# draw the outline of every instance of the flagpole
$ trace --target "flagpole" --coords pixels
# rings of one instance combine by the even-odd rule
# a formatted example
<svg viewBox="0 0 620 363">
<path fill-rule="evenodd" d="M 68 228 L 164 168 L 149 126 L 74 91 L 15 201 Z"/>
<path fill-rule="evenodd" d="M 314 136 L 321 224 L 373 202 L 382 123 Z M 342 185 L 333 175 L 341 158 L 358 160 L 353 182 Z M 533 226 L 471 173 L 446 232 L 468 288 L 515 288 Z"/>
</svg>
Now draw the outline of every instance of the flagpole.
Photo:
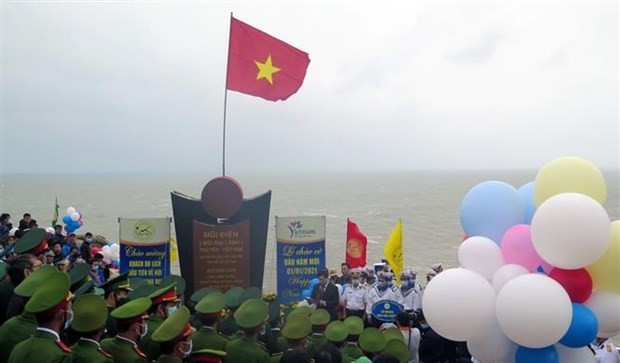
<svg viewBox="0 0 620 363">
<path fill-rule="evenodd" d="M 230 16 L 229 36 L 228 51 L 228 55 L 226 67 L 226 76 L 225 87 L 224 100 L 223 123 L 223 131 L 222 154 L 222 176 L 226 175 L 225 169 L 226 155 L 226 125 L 227 105 L 228 77 L 230 57 L 230 43 L 232 32 L 232 24 L 233 14 L 231 11 Z"/>
</svg>

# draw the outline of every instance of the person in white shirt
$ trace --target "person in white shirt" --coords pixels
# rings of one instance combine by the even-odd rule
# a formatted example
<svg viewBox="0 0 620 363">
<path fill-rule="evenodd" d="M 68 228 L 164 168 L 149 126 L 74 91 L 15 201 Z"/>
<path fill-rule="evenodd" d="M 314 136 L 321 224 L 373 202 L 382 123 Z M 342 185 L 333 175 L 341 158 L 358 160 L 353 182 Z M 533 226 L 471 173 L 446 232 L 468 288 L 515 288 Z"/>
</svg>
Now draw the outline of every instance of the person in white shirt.
<svg viewBox="0 0 620 363">
<path fill-rule="evenodd" d="M 372 288 L 367 291 L 366 296 L 365 303 L 366 309 L 367 321 L 374 326 L 379 326 L 379 322 L 372 318 L 372 306 L 377 302 L 383 300 L 390 300 L 395 302 L 399 302 L 394 291 L 388 285 L 387 280 L 386 273 L 380 270 L 377 274 L 377 284 Z"/>
<path fill-rule="evenodd" d="M 616 348 L 613 342 L 609 339 L 605 338 L 597 337 L 596 340 L 597 345 L 593 345 L 592 348 L 594 350 L 596 362 L 599 363 L 620 363 L 620 352 Z"/>
<path fill-rule="evenodd" d="M 363 316 L 365 312 L 365 300 L 366 290 L 361 283 L 361 269 L 355 268 L 350 270 L 351 284 L 346 287 L 341 297 L 341 304 L 345 310 L 345 317 L 352 316 L 357 316 L 363 319 Z"/>
<path fill-rule="evenodd" d="M 419 361 L 418 351 L 421 337 L 421 333 L 417 327 L 411 327 L 411 321 L 409 316 L 406 312 L 402 312 L 397 315 L 396 320 L 397 325 L 403 335 L 405 344 L 407 345 L 409 352 L 409 356 L 408 363 L 418 363 Z"/>
<path fill-rule="evenodd" d="M 421 309 L 421 289 L 416 285 L 414 273 L 410 270 L 407 270 L 400 274 L 401 280 L 401 286 L 395 291 L 396 293 L 398 303 L 403 306 L 403 308 L 411 317 L 415 310 Z"/>
</svg>

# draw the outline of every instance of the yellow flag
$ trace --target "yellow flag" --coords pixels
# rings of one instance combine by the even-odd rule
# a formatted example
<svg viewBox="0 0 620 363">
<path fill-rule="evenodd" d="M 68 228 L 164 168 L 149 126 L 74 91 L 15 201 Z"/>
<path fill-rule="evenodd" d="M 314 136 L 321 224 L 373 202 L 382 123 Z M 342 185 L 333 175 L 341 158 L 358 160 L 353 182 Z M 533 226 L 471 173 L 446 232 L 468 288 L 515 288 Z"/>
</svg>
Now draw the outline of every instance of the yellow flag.
<svg viewBox="0 0 620 363">
<path fill-rule="evenodd" d="M 386 258 L 395 275 L 396 281 L 400 284 L 400 274 L 403 270 L 402 236 L 402 221 L 403 220 L 399 219 L 397 224 L 393 230 L 390 236 L 385 245 L 384 252 Z"/>
<path fill-rule="evenodd" d="M 175 238 L 171 236 L 170 239 L 170 257 L 171 263 L 175 263 L 178 262 L 179 258 L 178 257 L 178 248 L 177 243 Z"/>
</svg>

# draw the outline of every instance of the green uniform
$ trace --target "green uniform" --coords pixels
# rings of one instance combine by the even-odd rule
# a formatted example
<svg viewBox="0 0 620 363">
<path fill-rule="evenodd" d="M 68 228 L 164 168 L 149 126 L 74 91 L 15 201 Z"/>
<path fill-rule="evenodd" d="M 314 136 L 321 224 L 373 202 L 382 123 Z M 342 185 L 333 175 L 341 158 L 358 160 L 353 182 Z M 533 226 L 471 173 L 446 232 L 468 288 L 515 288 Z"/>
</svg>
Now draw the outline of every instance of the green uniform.
<svg viewBox="0 0 620 363">
<path fill-rule="evenodd" d="M 72 363 L 72 354 L 70 349 L 61 342 L 58 336 L 46 330 L 39 329 L 29 338 L 16 345 L 12 352 L 8 361 L 10 363 L 19 363 L 32 362 L 43 363 L 47 362 L 54 363 Z"/>
<path fill-rule="evenodd" d="M 8 362 L 9 357 L 14 347 L 19 343 L 27 339 L 35 333 L 37 327 L 37 323 L 33 315 L 25 312 L 20 315 L 12 318 L 5 322 L 0 328 L 0 363 L 4 363 Z"/>
<path fill-rule="evenodd" d="M 101 343 L 102 348 L 114 357 L 114 363 L 147 363 L 146 355 L 138 348 L 137 344 L 130 340 L 117 335 L 116 337 L 104 339 Z"/>
<path fill-rule="evenodd" d="M 358 359 L 364 355 L 362 351 L 358 346 L 356 343 L 348 342 L 340 349 L 342 353 L 354 359 Z"/>
<path fill-rule="evenodd" d="M 239 330 L 239 328 L 235 322 L 234 318 L 233 317 L 231 313 L 230 315 L 223 319 L 219 324 L 218 328 L 218 332 L 225 336 L 230 337 L 231 337 L 236 334 Z"/>
<path fill-rule="evenodd" d="M 101 348 L 98 342 L 89 339 L 81 338 L 76 344 L 71 347 L 71 349 L 73 352 L 73 363 L 114 363 L 113 356 L 102 349 Z"/>
<path fill-rule="evenodd" d="M 243 337 L 229 342 L 226 347 L 226 354 L 227 352 L 226 361 L 228 363 L 270 363 L 270 357 L 266 350 L 260 347 L 254 339 L 244 335 Z"/>
<path fill-rule="evenodd" d="M 160 356 L 156 363 L 183 363 L 183 360 L 180 358 L 168 356 Z"/>
<path fill-rule="evenodd" d="M 108 337 L 112 337 L 116 336 L 117 332 L 117 326 L 116 319 L 115 319 L 111 316 L 111 312 L 116 308 L 111 307 L 107 307 L 108 312 L 108 316 L 106 322 L 106 328 L 107 332 L 106 336 Z"/>
<path fill-rule="evenodd" d="M 316 353 L 326 342 L 327 344 L 327 340 L 323 334 L 319 334 L 315 333 L 310 336 L 309 343 L 307 350 L 311 357 Z"/>
<path fill-rule="evenodd" d="M 6 322 L 6 312 L 8 307 L 9 301 L 13 293 L 15 286 L 10 280 L 5 280 L 0 283 L 0 312 L 3 312 L 0 315 L 0 324 Z"/>
<path fill-rule="evenodd" d="M 214 328 L 210 327 L 203 327 L 198 331 L 194 333 L 192 337 L 193 347 L 194 351 L 205 349 L 209 349 L 222 351 L 226 351 L 226 346 L 230 340 L 222 335 L 217 333 Z"/>
<path fill-rule="evenodd" d="M 266 345 L 268 349 L 270 354 L 275 354 L 279 352 L 281 352 L 282 351 L 278 349 L 277 341 L 280 336 L 281 338 L 281 332 L 279 328 L 271 328 L 266 335 Z"/>
<path fill-rule="evenodd" d="M 148 361 L 150 362 L 157 359 L 161 354 L 160 347 L 159 343 L 152 341 L 151 337 L 154 331 L 162 324 L 165 319 L 157 315 L 151 315 L 146 319 L 147 329 L 147 334 L 140 340 L 139 345 L 140 348 L 147 356 Z"/>
</svg>

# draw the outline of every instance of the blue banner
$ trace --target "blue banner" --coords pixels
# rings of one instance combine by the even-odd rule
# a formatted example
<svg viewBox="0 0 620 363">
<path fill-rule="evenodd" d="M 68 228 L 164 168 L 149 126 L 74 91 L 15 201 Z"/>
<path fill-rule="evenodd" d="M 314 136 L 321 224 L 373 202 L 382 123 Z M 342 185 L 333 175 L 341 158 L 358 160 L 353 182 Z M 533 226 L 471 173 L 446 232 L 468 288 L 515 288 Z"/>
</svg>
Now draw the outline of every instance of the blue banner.
<svg viewBox="0 0 620 363">
<path fill-rule="evenodd" d="M 371 313 L 373 317 L 380 321 L 385 322 L 393 322 L 398 314 L 403 311 L 403 306 L 394 301 L 390 300 L 380 300 L 373 305 L 371 309 Z"/>
<path fill-rule="evenodd" d="M 136 277 L 142 278 L 148 283 L 152 285 L 156 285 L 160 283 L 163 278 L 167 277 L 170 273 L 170 260 L 168 257 L 170 253 L 170 245 L 167 243 L 165 244 L 150 246 L 141 246 L 121 244 L 120 253 L 121 264 L 120 269 L 120 273 L 129 272 L 129 278 Z"/>
</svg>

